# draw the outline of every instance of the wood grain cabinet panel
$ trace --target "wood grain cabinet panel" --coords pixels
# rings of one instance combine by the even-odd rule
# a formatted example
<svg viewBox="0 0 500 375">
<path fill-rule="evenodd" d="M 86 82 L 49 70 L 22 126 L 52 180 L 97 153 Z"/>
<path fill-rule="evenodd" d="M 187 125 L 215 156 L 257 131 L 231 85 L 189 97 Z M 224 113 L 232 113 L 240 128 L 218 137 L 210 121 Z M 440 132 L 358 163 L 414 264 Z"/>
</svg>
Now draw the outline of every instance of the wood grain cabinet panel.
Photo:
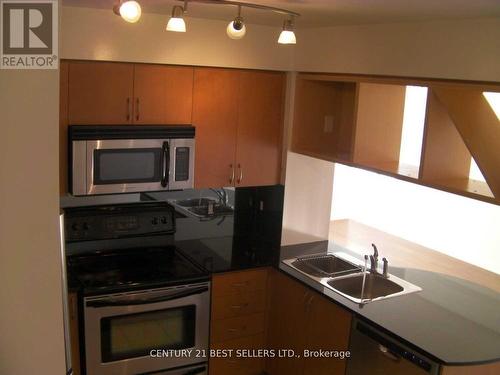
<svg viewBox="0 0 500 375">
<path fill-rule="evenodd" d="M 268 271 L 264 269 L 257 269 L 259 270 L 254 270 L 235 272 L 219 275 L 213 279 L 213 296 L 216 297 L 242 293 L 246 293 L 254 291 L 264 290 L 266 287 Z"/>
<path fill-rule="evenodd" d="M 265 311 L 266 307 L 266 294 L 262 291 L 255 291 L 242 294 L 237 294 L 220 297 L 215 297 L 211 300 L 213 304 L 212 309 L 212 319 L 218 319 L 234 317 L 252 314 Z"/>
<path fill-rule="evenodd" d="M 234 184 L 233 172 L 236 147 L 237 122 L 238 118 L 238 104 L 239 72 L 235 70 L 204 68 L 195 68 L 194 75 L 194 82 L 192 123 L 196 128 L 195 182 L 195 188 L 201 188 L 230 186 Z"/>
<path fill-rule="evenodd" d="M 351 322 L 351 314 L 316 292 L 312 291 L 293 279 L 275 270 L 271 275 L 271 304 L 269 313 L 268 334 L 268 346 L 272 349 L 291 349 L 302 358 L 272 358 L 266 361 L 266 370 L 271 375 L 293 374 L 302 375 L 345 375 L 346 359 L 322 358 L 303 358 L 303 350 L 347 350 L 349 341 Z"/>
<path fill-rule="evenodd" d="M 352 315 L 347 311 L 339 307 L 329 300 L 313 292 L 312 300 L 308 304 L 307 308 L 309 315 L 307 320 L 308 321 L 306 350 L 348 350 L 351 324 Z M 337 374 L 341 375 L 345 373 L 346 363 L 346 359 L 326 358 L 306 358 L 304 361 L 304 375 L 333 375 Z"/>
<path fill-rule="evenodd" d="M 191 124 L 193 80 L 193 68 L 189 67 L 175 67 L 158 65 L 136 64 L 134 68 L 134 101 L 133 122 L 137 124 L 168 124 L 172 125 L 179 124 Z"/>
<path fill-rule="evenodd" d="M 98 62 L 69 62 L 69 124 L 128 124 L 132 123 L 133 80 L 134 64 Z"/>
<path fill-rule="evenodd" d="M 238 110 L 237 148 L 236 157 L 237 169 L 236 186 L 252 186 L 272 185 L 280 183 L 283 116 L 283 101 L 285 84 L 284 80 L 285 76 L 280 72 L 240 71 Z"/>
<path fill-rule="evenodd" d="M 214 276 L 212 282 L 211 331 L 210 345 L 211 349 L 253 350 L 265 349 L 266 340 L 265 339 L 268 297 L 267 292 L 268 268 L 234 272 Z M 209 367 L 211 375 L 237 374 L 252 375 L 260 375 L 264 368 L 264 358 L 237 357 L 234 352 L 232 357 L 226 358 L 215 356 L 210 357 Z"/>
<path fill-rule="evenodd" d="M 252 314 L 254 315 L 242 316 L 219 320 L 215 320 L 212 325 L 211 332 L 211 342 L 215 343 L 246 336 L 258 334 L 263 332 L 265 325 L 265 313 Z"/>
<path fill-rule="evenodd" d="M 232 349 L 233 351 L 231 358 L 213 357 L 210 361 L 210 375 L 261 375 L 264 364 L 264 360 L 261 358 L 251 358 L 249 355 L 238 357 L 236 350 L 258 350 L 263 348 L 265 344 L 265 338 L 263 334 L 260 334 L 227 341 L 213 345 L 213 349 L 218 350 L 225 350 Z"/>
</svg>

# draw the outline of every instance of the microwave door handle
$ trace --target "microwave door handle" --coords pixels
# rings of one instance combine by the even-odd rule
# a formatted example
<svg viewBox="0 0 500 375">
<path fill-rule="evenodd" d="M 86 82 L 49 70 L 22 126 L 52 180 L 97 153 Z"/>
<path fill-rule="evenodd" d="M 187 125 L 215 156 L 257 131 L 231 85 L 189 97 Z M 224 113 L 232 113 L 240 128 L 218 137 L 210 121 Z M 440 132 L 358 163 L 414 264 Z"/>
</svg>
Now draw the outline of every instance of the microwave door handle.
<svg viewBox="0 0 500 375">
<path fill-rule="evenodd" d="M 165 141 L 162 146 L 163 158 L 162 174 L 161 185 L 163 187 L 167 187 L 168 183 L 169 176 L 170 162 L 170 149 L 169 142 Z"/>
<path fill-rule="evenodd" d="M 180 292 L 158 297 L 151 298 L 135 299 L 123 299 L 117 300 L 112 298 L 108 299 L 101 300 L 89 301 L 86 304 L 87 307 L 94 307 L 98 308 L 101 307 L 122 306 L 141 305 L 168 301 L 172 300 L 186 297 L 203 293 L 208 291 L 208 287 L 199 287 Z"/>
</svg>

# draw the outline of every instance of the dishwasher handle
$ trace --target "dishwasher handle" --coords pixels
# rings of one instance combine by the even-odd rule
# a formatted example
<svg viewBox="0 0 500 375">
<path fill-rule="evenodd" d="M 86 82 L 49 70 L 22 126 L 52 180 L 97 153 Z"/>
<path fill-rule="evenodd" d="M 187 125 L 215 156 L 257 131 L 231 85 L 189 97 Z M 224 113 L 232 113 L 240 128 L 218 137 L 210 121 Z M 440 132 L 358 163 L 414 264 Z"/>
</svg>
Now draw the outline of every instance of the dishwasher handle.
<svg viewBox="0 0 500 375">
<path fill-rule="evenodd" d="M 387 358 L 394 362 L 399 362 L 403 359 L 410 361 L 415 365 L 430 373 L 434 373 L 431 371 L 436 367 L 430 361 L 421 355 L 413 351 L 411 351 L 390 338 L 364 323 L 357 321 L 355 327 L 356 331 L 370 338 L 378 344 L 378 350 Z"/>
</svg>

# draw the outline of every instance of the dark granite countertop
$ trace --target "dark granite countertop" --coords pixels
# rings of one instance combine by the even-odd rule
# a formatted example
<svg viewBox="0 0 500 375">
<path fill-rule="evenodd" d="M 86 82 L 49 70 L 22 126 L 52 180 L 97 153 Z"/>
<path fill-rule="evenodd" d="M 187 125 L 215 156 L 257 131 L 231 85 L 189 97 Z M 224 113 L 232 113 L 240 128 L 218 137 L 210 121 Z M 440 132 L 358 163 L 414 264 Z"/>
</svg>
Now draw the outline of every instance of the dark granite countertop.
<svg viewBox="0 0 500 375">
<path fill-rule="evenodd" d="M 362 307 L 327 288 L 280 261 L 280 270 L 293 277 L 364 319 L 396 336 L 408 345 L 422 352 L 442 364 L 449 365 L 469 365 L 500 361 L 500 295 L 492 290 L 461 279 L 437 273 L 414 269 L 390 267 L 389 273 L 421 287 L 422 291 L 366 304 Z M 343 252 L 361 259 L 361 256 L 327 241 L 281 247 L 281 260 L 309 254 Z"/>
</svg>

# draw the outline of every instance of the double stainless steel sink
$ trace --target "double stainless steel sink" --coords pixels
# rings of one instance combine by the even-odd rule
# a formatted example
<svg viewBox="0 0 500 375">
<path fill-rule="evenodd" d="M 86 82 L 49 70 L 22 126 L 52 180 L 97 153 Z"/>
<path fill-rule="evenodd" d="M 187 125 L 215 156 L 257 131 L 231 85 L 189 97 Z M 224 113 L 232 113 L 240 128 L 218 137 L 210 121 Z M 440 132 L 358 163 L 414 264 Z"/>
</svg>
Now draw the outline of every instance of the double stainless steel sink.
<svg viewBox="0 0 500 375">
<path fill-rule="evenodd" d="M 420 291 L 421 288 L 395 276 L 388 274 L 386 277 L 378 273 L 368 272 L 364 267 L 349 260 L 330 254 L 316 255 L 289 259 L 282 262 L 284 263 L 326 287 L 356 303 L 363 304 L 374 301 L 398 296 Z"/>
</svg>

